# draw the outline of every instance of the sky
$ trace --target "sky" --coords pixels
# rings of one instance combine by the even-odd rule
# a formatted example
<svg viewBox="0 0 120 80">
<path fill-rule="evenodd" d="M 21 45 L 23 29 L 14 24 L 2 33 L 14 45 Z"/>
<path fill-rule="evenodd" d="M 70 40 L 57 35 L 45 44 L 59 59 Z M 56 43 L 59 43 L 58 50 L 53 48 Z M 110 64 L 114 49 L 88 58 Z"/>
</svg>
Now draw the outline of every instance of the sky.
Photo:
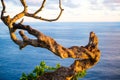
<svg viewBox="0 0 120 80">
<path fill-rule="evenodd" d="M 62 2 L 62 7 L 64 10 L 64 11 L 59 20 L 57 21 L 66 22 L 120 22 L 120 0 L 61 0 Z M 50 18 L 48 19 L 54 18 L 58 15 L 60 10 L 59 11 L 59 6 L 58 4 L 59 0 L 46 0 L 46 3 L 44 8 L 38 15 L 43 17 L 46 18 Z M 8 14 L 12 17 L 16 14 L 22 11 L 23 9 L 23 8 L 19 0 L 4 0 L 6 4 L 7 9 L 6 10 L 6 15 L 8 15 Z M 42 0 L 26 0 L 26 1 L 28 5 L 28 11 L 31 13 L 35 11 L 40 7 Z M 36 20 L 31 18 L 27 18 L 25 17 L 24 21 L 28 21 L 31 22 L 29 21 L 35 22 L 33 21 L 38 21 L 40 20 Z M 2 7 L 0 3 L 0 10 L 2 10 Z"/>
</svg>

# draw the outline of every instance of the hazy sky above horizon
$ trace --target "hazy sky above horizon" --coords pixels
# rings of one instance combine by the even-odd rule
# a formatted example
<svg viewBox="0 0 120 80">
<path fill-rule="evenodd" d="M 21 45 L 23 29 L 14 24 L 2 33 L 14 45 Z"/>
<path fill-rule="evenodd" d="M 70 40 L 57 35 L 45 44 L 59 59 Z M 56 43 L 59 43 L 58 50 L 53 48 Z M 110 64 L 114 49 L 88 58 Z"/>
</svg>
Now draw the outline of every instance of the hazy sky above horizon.
<svg viewBox="0 0 120 80">
<path fill-rule="evenodd" d="M 64 9 L 64 11 L 62 15 L 58 21 L 63 21 L 80 22 L 99 22 L 97 21 L 102 22 L 100 21 L 104 22 L 106 21 L 107 22 L 112 21 L 116 22 L 114 21 L 120 22 L 120 0 L 61 0 L 62 2 L 62 6 Z M 59 0 L 46 0 L 46 4 L 44 9 L 43 10 L 39 15 L 45 18 L 55 18 L 59 13 L 59 4 L 58 6 Z M 12 16 L 13 16 L 17 13 L 21 12 L 23 8 L 19 0 L 4 0 L 6 3 L 6 8 L 7 6 L 6 13 L 7 11 L 6 15 L 9 14 Z M 27 3 L 29 7 L 28 6 L 29 12 L 33 12 L 40 7 L 42 0 L 26 0 Z M 37 21 L 35 20 L 26 18 L 25 21 Z M 0 3 L 0 10 L 2 10 L 2 7 Z"/>
</svg>

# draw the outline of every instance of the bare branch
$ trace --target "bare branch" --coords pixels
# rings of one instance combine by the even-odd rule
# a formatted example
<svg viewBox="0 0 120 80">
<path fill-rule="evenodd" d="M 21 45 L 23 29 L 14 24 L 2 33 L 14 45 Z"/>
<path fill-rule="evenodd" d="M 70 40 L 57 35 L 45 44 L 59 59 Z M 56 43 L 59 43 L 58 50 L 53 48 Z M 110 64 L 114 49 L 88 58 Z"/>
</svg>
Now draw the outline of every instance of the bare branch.
<svg viewBox="0 0 120 80">
<path fill-rule="evenodd" d="M 24 37 L 22 37 L 23 38 L 23 41 L 26 41 L 26 42 L 28 45 L 31 45 L 36 47 L 42 47 L 47 49 L 54 53 L 55 55 L 58 55 L 59 57 L 61 57 L 61 58 L 67 58 L 67 57 L 71 57 L 71 58 L 78 58 L 78 59 L 88 59 L 88 58 L 94 59 L 95 58 L 95 56 L 93 52 L 94 52 L 94 50 L 96 51 L 97 48 L 96 48 L 96 45 L 94 45 L 96 49 L 94 49 L 93 45 L 95 42 L 93 41 L 95 37 L 97 39 L 96 35 L 94 33 L 91 33 L 91 34 L 94 34 L 94 37 L 90 40 L 93 44 L 89 44 L 89 45 L 87 45 L 87 47 L 82 47 L 82 46 L 80 47 L 73 46 L 74 47 L 66 48 L 56 42 L 54 39 L 48 36 L 47 36 L 35 29 L 32 29 L 30 26 L 27 25 L 23 25 L 23 24 L 13 24 L 14 27 L 14 29 L 22 29 L 22 30 L 25 30 L 28 31 L 28 33 L 34 36 L 37 38 L 37 40 L 36 39 L 28 39 L 28 38 L 27 39 L 25 35 L 23 35 L 24 33 L 22 33 L 22 36 L 24 36 Z M 91 50 L 93 50 L 93 52 Z M 26 38 L 26 39 L 25 38 Z M 98 43 L 98 42 L 97 43 Z M 93 49 L 92 48 L 93 48 Z"/>
<path fill-rule="evenodd" d="M 24 10 L 18 14 L 16 15 L 11 19 L 9 17 L 10 21 L 9 19 L 9 24 L 13 24 L 14 23 L 21 18 L 25 16 L 30 17 L 41 20 L 45 21 L 49 21 L 49 22 L 58 20 L 60 17 L 63 11 L 62 7 L 61 6 L 61 0 L 59 0 L 59 4 L 60 12 L 58 16 L 59 17 L 57 17 L 54 19 L 49 19 L 43 18 L 40 16 L 36 16 L 36 14 L 42 10 L 46 1 L 46 0 L 43 1 L 42 5 L 35 13 L 31 14 L 27 12 L 27 5 L 25 0 L 20 0 L 24 8 Z M 3 8 L 2 12 L 1 17 L 3 16 L 5 10 L 5 6 L 3 0 L 1 0 L 3 7 Z"/>
<path fill-rule="evenodd" d="M 10 29 L 11 26 L 8 26 L 9 25 L 11 20 L 9 15 L 5 16 L 4 15 L 6 7 L 4 1 L 5 0 L 1 0 L 1 1 L 3 8 L 1 12 L 1 20 L 5 23 L 3 24 L 7 25 L 9 29 Z"/>
<path fill-rule="evenodd" d="M 20 24 L 22 24 L 24 20 L 24 17 L 20 22 Z"/>
<path fill-rule="evenodd" d="M 5 11 L 5 7 L 4 0 L 1 0 L 1 1 L 3 8 L 1 14 L 1 20 L 4 15 Z"/>
<path fill-rule="evenodd" d="M 38 39 L 26 39 L 26 35 L 25 37 L 24 33 L 21 33 L 23 37 L 23 39 L 27 45 L 31 45 L 35 47 L 40 47 L 45 48 L 49 50 L 55 54 L 56 55 L 62 58 L 74 58 L 76 59 L 72 65 L 69 66 L 71 67 L 61 67 L 57 70 L 54 72 L 48 73 L 50 74 L 45 74 L 39 77 L 39 80 L 44 80 L 46 76 L 47 75 L 53 77 L 55 77 L 55 79 L 59 80 L 63 79 L 61 80 L 66 80 L 66 78 L 71 78 L 67 80 L 69 80 L 74 76 L 72 75 L 76 75 L 75 74 L 84 70 L 86 70 L 92 67 L 96 64 L 97 64 L 100 58 L 100 52 L 96 44 L 98 44 L 98 39 L 96 35 L 94 34 L 96 33 L 91 32 L 90 34 L 90 38 L 88 39 L 90 39 L 88 43 L 91 43 L 89 44 L 85 47 L 81 46 L 82 47 L 77 46 L 69 47 L 71 48 L 66 48 L 59 44 L 53 39 L 51 37 L 47 36 L 36 30 L 31 28 L 30 26 L 26 26 L 21 24 L 22 25 L 16 24 L 15 23 L 15 28 L 20 29 L 22 29 L 28 31 L 28 33 L 36 37 Z M 58 77 L 61 75 L 58 76 L 56 75 L 60 73 L 63 78 Z"/>
<path fill-rule="evenodd" d="M 27 7 L 26 0 L 20 0 L 24 8 L 25 11 Z"/>
<path fill-rule="evenodd" d="M 58 79 L 58 77 L 54 78 L 57 80 L 67 80 L 65 79 L 69 76 L 71 79 L 77 72 L 81 71 L 86 70 L 90 68 L 96 64 L 99 61 L 100 57 L 100 52 L 98 48 L 98 38 L 93 31 L 92 33 L 91 31 L 90 35 L 88 45 L 84 46 L 73 46 L 69 48 L 64 47 L 58 43 L 52 38 L 48 36 L 45 35 L 39 31 L 35 29 L 34 29 L 28 25 L 24 25 L 22 24 L 23 20 L 23 18 L 19 24 L 15 23 L 17 20 L 25 16 L 30 17 L 41 20 L 46 21 L 55 21 L 59 19 L 63 11 L 62 7 L 61 6 L 61 0 L 59 0 L 59 4 L 60 12 L 57 18 L 53 19 L 46 19 L 39 16 L 36 16 L 37 13 L 41 11 L 44 7 L 46 0 L 43 0 L 42 6 L 38 9 L 35 13 L 31 14 L 27 12 L 27 5 L 25 0 L 20 0 L 22 5 L 23 5 L 24 9 L 24 10 L 16 15 L 12 18 L 10 18 L 9 14 L 8 16 L 4 16 L 5 8 L 4 0 L 1 0 L 1 1 L 3 8 L 1 14 L 1 18 L 3 22 L 7 25 L 9 29 L 9 33 L 11 37 L 11 38 L 19 47 L 21 49 L 29 45 L 36 47 L 46 48 L 47 49 L 56 55 L 62 58 L 72 58 L 77 59 L 71 66 L 66 68 L 66 67 L 59 68 L 58 70 L 53 73 L 54 74 L 58 74 L 59 72 L 64 73 L 66 70 L 67 74 L 68 75 L 64 75 L 64 79 Z M 20 29 L 19 33 L 22 38 L 22 40 L 19 40 L 16 36 L 15 31 L 17 30 Z M 25 31 L 26 31 L 31 35 L 36 37 L 36 39 L 32 39 L 26 36 L 24 32 Z M 41 76 L 40 80 L 43 80 Z M 70 72 L 70 76 L 69 74 Z"/>
<path fill-rule="evenodd" d="M 58 20 L 62 14 L 62 13 L 64 9 L 62 9 L 61 4 L 61 0 L 59 0 L 59 4 L 60 12 L 58 16 L 54 19 L 49 19 L 43 18 L 40 16 L 38 16 L 34 15 L 37 14 L 38 12 L 42 10 L 43 6 L 41 6 L 41 8 L 37 11 L 35 12 L 35 14 L 29 14 L 31 13 L 27 13 L 26 16 L 29 17 L 33 17 L 33 18 L 45 21 L 49 21 L 49 22 Z M 44 1 L 42 5 L 44 5 L 45 1 L 45 0 Z"/>
<path fill-rule="evenodd" d="M 27 11 L 27 5 L 25 0 L 20 0 L 24 8 L 24 10 L 18 14 L 14 16 L 11 20 L 11 24 L 15 23 L 15 22 L 26 15 Z"/>
<path fill-rule="evenodd" d="M 44 7 L 46 0 L 43 0 L 41 7 L 33 14 L 35 15 L 41 11 L 42 11 L 42 10 Z"/>
</svg>

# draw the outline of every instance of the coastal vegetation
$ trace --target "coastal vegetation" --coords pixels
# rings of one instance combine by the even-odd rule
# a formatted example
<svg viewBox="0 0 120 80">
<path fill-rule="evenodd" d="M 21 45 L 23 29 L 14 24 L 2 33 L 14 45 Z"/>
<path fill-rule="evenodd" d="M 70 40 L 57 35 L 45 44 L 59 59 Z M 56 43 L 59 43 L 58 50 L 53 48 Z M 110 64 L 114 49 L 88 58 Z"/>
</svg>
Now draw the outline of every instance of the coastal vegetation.
<svg viewBox="0 0 120 80">
<path fill-rule="evenodd" d="M 21 80 L 38 80 L 36 79 L 46 73 L 55 71 L 56 70 L 62 66 L 58 63 L 58 65 L 57 63 L 55 67 L 48 66 L 44 61 L 41 61 L 39 65 L 36 66 L 34 70 L 30 73 L 28 74 L 22 73 L 22 75 L 20 79 Z M 86 75 L 86 71 L 81 71 L 83 72 L 79 72 L 70 80 L 79 80 L 77 79 L 82 78 Z"/>
</svg>

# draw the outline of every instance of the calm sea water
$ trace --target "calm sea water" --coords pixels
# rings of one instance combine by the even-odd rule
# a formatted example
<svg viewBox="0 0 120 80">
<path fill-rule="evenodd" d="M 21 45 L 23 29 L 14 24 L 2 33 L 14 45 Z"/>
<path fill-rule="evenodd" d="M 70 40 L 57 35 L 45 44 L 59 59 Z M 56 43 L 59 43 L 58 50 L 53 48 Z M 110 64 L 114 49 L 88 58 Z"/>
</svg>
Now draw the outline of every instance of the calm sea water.
<svg viewBox="0 0 120 80">
<path fill-rule="evenodd" d="M 30 25 L 39 30 L 45 34 L 52 37 L 53 38 L 59 43 L 66 47 L 69 47 L 74 45 L 78 46 L 85 45 L 88 43 L 89 32 L 92 31 L 93 31 L 98 35 L 99 39 L 99 47 L 101 51 L 101 59 L 99 63 L 92 68 L 87 71 L 87 76 L 79 80 L 120 80 L 120 24 L 119 22 L 115 23 L 73 23 L 68 23 L 62 22 L 56 23 L 52 22 L 54 23 L 25 23 Z M 0 23 L 0 80 L 19 80 L 20 76 L 21 76 L 22 72 L 28 73 L 32 71 L 36 65 L 39 65 L 39 62 L 44 60 L 48 65 L 53 66 L 57 63 L 59 63 L 64 66 L 69 66 L 75 60 L 71 59 L 62 59 L 56 56 L 49 51 L 45 49 L 41 48 L 36 48 L 29 46 L 28 46 L 22 50 L 19 50 L 18 46 L 12 42 L 9 36 L 9 33 L 7 28 L 4 24 Z"/>
</svg>

